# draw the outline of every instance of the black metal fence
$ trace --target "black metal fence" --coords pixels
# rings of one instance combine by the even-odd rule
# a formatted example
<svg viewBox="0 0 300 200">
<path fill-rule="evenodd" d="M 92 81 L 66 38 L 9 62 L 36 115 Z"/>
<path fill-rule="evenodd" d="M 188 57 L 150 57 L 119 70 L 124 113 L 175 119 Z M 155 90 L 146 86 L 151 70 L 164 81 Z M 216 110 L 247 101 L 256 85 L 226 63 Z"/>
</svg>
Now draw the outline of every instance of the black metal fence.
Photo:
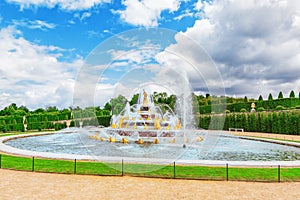
<svg viewBox="0 0 300 200">
<path fill-rule="evenodd" d="M 0 168 L 25 171 L 54 173 L 73 174 L 112 176 L 135 176 L 142 177 L 163 178 L 182 179 L 205 180 L 236 181 L 250 181 L 273 182 L 281 182 L 300 181 L 300 167 L 293 167 L 277 165 L 271 166 L 244 166 L 242 167 L 232 166 L 228 163 L 223 166 L 217 166 L 200 164 L 188 165 L 174 162 L 161 164 L 143 163 L 144 164 L 128 162 L 123 159 L 117 162 L 106 163 L 97 161 L 76 160 L 78 159 L 70 160 L 48 159 L 36 157 L 22 157 L 0 154 Z"/>
</svg>

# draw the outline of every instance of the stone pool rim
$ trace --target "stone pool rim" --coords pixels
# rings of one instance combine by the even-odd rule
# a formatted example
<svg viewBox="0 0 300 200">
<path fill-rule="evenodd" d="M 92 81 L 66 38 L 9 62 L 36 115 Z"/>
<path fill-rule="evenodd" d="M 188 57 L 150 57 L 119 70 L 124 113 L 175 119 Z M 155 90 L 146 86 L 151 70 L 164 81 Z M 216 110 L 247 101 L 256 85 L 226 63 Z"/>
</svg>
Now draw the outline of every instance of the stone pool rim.
<svg viewBox="0 0 300 200">
<path fill-rule="evenodd" d="M 33 157 L 49 159 L 76 160 L 96 161 L 101 162 L 113 163 L 118 162 L 122 162 L 122 160 L 127 163 L 154 164 L 168 164 L 176 162 L 176 164 L 189 165 L 212 166 L 222 166 L 226 165 L 240 167 L 273 167 L 277 166 L 288 167 L 300 167 L 300 160 L 290 161 L 234 161 L 212 160 L 185 160 L 154 158 L 143 158 L 121 157 L 96 156 L 88 155 L 82 155 L 62 153 L 41 152 L 19 149 L 5 144 L 6 141 L 12 140 L 20 138 L 54 134 L 59 133 L 64 133 L 68 134 L 74 131 L 66 129 L 65 130 L 46 132 L 29 133 L 23 134 L 13 135 L 0 137 L 0 153 L 23 157 Z M 286 145 L 295 147 L 300 148 L 300 143 L 285 141 L 269 139 L 244 136 L 236 136 L 242 139 L 254 140 L 257 141 L 273 143 L 281 145 Z M 215 130 L 229 135 L 233 135 L 232 132 L 226 131 L 221 131 Z M 201 131 L 207 131 L 206 129 Z"/>
</svg>

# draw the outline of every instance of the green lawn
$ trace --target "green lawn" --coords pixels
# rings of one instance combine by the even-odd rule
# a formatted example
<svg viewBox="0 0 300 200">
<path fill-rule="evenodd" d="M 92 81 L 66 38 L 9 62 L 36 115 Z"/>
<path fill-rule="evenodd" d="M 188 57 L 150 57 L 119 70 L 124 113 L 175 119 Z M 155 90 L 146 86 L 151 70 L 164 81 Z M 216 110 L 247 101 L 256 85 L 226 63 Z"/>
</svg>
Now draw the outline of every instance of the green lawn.
<svg viewBox="0 0 300 200">
<path fill-rule="evenodd" d="M 270 168 L 272 167 L 260 168 L 238 167 L 229 167 L 227 171 L 226 167 L 196 166 L 175 165 L 175 170 L 174 168 L 174 164 L 165 165 L 145 164 L 133 164 L 125 163 L 122 167 L 122 162 L 118 163 L 105 163 L 93 161 L 82 161 L 68 160 L 21 157 L 9 155 L 1 155 L 1 168 L 26 171 L 48 172 L 55 173 L 73 174 L 100 175 L 108 175 L 110 176 L 115 175 L 122 176 L 120 175 L 147 177 L 175 178 L 186 179 L 217 180 L 227 180 L 227 173 L 228 171 L 228 180 L 235 181 L 257 181 L 278 182 L 278 167 Z M 292 168 L 280 167 L 280 181 L 300 181 L 300 168 Z"/>
</svg>

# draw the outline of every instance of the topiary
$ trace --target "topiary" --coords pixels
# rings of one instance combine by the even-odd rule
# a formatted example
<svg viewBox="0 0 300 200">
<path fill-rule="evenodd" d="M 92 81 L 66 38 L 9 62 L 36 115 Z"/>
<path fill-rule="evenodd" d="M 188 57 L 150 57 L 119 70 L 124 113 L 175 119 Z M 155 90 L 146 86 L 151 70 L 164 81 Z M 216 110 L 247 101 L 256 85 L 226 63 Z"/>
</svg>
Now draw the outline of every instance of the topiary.
<svg viewBox="0 0 300 200">
<path fill-rule="evenodd" d="M 266 110 L 262 107 L 259 107 L 258 109 L 257 107 L 257 111 L 262 111 Z"/>
<path fill-rule="evenodd" d="M 286 108 L 284 106 L 278 105 L 276 108 L 276 110 L 284 110 Z"/>
<path fill-rule="evenodd" d="M 246 112 L 248 111 L 244 108 L 243 108 L 239 111 L 242 112 Z"/>
</svg>

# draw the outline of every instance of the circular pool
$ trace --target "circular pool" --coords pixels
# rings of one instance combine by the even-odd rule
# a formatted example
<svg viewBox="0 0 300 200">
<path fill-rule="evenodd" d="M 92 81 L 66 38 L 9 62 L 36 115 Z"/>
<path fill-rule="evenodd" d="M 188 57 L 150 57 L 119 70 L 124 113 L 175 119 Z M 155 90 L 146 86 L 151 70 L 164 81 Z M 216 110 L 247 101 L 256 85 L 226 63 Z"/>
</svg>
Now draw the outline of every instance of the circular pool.
<svg viewBox="0 0 300 200">
<path fill-rule="evenodd" d="M 250 138 L 241 138 L 228 133 L 217 131 L 195 131 L 195 137 L 201 136 L 204 140 L 201 142 L 194 141 L 187 144 L 185 149 L 182 145 L 176 144 L 161 144 L 141 145 L 134 143 L 125 144 L 119 143 L 101 142 L 97 140 L 92 140 L 89 136 L 96 130 L 92 129 L 79 129 L 75 128 L 57 132 L 53 134 L 49 134 L 36 136 L 11 139 L 6 140 L 5 145 L 13 149 L 19 149 L 23 151 L 34 152 L 38 152 L 42 156 L 50 153 L 65 155 L 84 156 L 112 158 L 121 158 L 162 159 L 172 158 L 177 155 L 177 160 L 202 161 L 208 160 L 215 161 L 300 161 L 300 148 L 292 146 L 283 145 L 267 142 L 251 140 Z"/>
</svg>

